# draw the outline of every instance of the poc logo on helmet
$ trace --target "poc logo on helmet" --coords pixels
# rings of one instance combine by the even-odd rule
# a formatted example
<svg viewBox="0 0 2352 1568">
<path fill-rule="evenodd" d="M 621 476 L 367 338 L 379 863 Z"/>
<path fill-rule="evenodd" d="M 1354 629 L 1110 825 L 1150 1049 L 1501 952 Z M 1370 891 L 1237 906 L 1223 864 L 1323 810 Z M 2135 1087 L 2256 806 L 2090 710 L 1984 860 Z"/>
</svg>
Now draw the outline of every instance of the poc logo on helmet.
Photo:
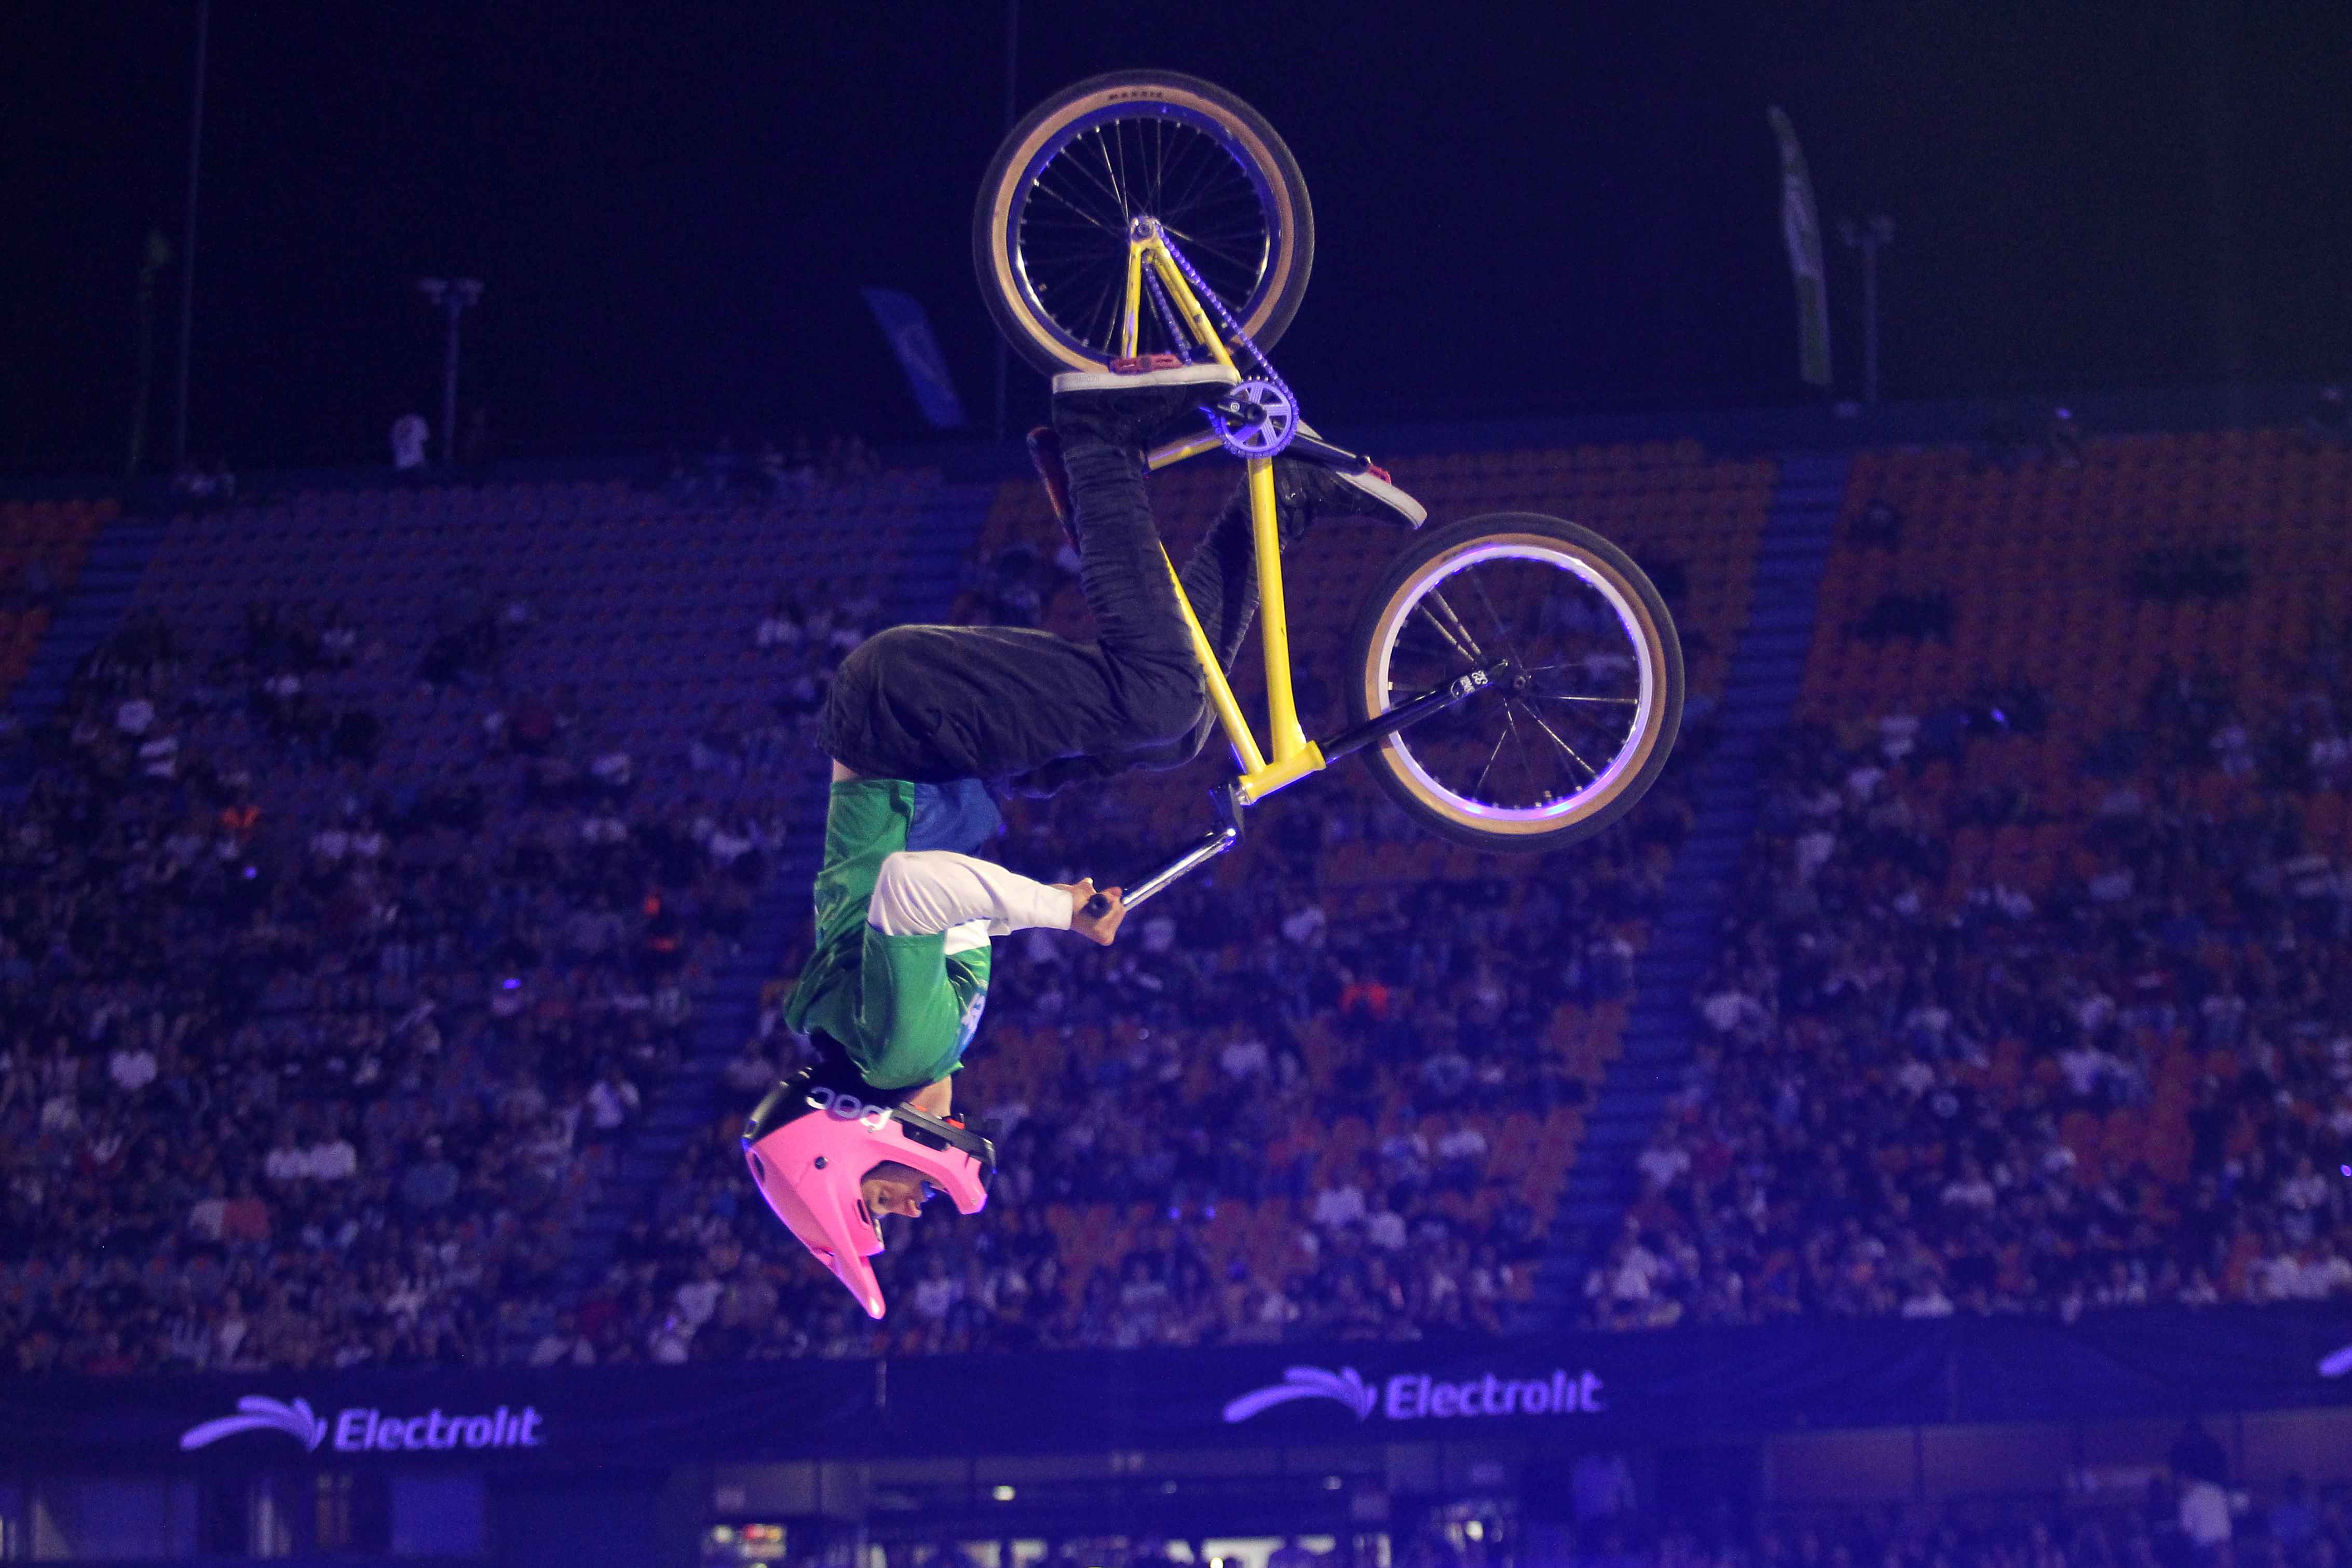
<svg viewBox="0 0 2352 1568">
<path fill-rule="evenodd" d="M 880 1132 L 887 1124 L 889 1113 L 887 1106 L 867 1104 L 856 1095 L 836 1092 L 823 1087 L 814 1087 L 808 1091 L 805 1099 L 810 1106 L 825 1111 L 830 1115 L 842 1120 L 860 1123 L 871 1131 Z"/>
</svg>

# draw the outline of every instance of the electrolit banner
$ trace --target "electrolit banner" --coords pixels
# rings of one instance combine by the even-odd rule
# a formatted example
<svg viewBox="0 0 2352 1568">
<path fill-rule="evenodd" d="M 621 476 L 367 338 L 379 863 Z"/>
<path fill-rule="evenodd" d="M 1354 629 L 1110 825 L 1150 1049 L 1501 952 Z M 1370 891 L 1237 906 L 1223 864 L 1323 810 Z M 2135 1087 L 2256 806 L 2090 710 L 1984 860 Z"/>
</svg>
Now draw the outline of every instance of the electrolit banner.
<svg viewBox="0 0 2352 1568">
<path fill-rule="evenodd" d="M 515 1410 L 503 1404 L 486 1413 L 453 1413 L 433 1408 L 417 1415 L 392 1414 L 373 1406 L 346 1406 L 330 1422 L 317 1415 L 305 1397 L 284 1401 L 247 1395 L 237 1401 L 237 1414 L 197 1424 L 180 1435 L 179 1448 L 191 1452 L 247 1432 L 274 1433 L 300 1444 L 306 1451 L 317 1451 L 324 1442 L 339 1453 L 382 1452 L 472 1451 L 542 1446 L 542 1416 L 533 1406 Z"/>
<path fill-rule="evenodd" d="M 1532 1378 L 1487 1372 L 1465 1377 L 1402 1371 L 1389 1376 L 1376 1389 L 1351 1365 L 1334 1372 L 1311 1365 L 1286 1368 L 1281 1383 L 1256 1388 L 1226 1403 L 1222 1413 L 1225 1424 L 1240 1424 L 1272 1407 L 1302 1400 L 1327 1400 L 1340 1405 L 1362 1422 L 1377 1414 L 1392 1422 L 1478 1416 L 1529 1416 L 1605 1413 L 1604 1379 L 1588 1368 L 1572 1374 L 1561 1368 Z"/>
<path fill-rule="evenodd" d="M 2207 1309 L 2151 1308 L 2087 1315 L 2074 1323 L 2025 1317 L 1859 1320 L 1462 1341 L 1262 1346 L 574 1368 L 441 1367 L 231 1375 L 0 1378 L 0 1462 L 33 1470 L 96 1463 L 252 1469 L 331 1464 L 566 1469 L 986 1451 L 995 1445 L 1040 1451 L 1382 1439 L 1381 1433 L 1568 1434 L 1624 1443 L 1705 1429 L 1734 1436 L 1812 1428 L 1986 1424 L 2096 1415 L 2105 1418 L 2352 1406 L 2352 1301 Z"/>
</svg>

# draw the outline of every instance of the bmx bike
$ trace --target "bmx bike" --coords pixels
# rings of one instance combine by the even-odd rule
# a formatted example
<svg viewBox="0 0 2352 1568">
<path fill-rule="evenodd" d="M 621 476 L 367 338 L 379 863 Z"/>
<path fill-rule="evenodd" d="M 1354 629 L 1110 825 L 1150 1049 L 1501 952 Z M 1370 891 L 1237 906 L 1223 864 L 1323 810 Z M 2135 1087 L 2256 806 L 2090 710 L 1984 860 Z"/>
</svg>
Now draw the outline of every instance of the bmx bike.
<svg viewBox="0 0 2352 1568">
<path fill-rule="evenodd" d="M 1010 132 L 990 165 L 976 203 L 972 247 L 982 296 L 1010 345 L 1040 371 L 1095 371 L 1149 353 L 1225 364 L 1241 379 L 1205 410 L 1205 425 L 1150 453 L 1154 469 L 1222 448 L 1247 465 L 1268 707 L 1262 747 L 1178 584 L 1178 595 L 1237 774 L 1215 792 L 1218 829 L 1125 893 L 1133 906 L 1239 841 L 1244 808 L 1355 753 L 1412 820 L 1454 841 L 1494 852 L 1549 851 L 1598 832 L 1626 812 L 1659 777 L 1677 733 L 1685 695 L 1682 652 L 1668 610 L 1653 583 L 1621 549 L 1578 524 L 1534 513 L 1490 513 L 1423 533 L 1386 570 L 1361 607 L 1348 644 L 1349 728 L 1318 742 L 1305 736 L 1296 708 L 1271 464 L 1278 455 L 1361 474 L 1369 460 L 1322 441 L 1299 417 L 1298 401 L 1266 355 L 1297 312 L 1311 268 L 1315 229 L 1305 182 L 1290 152 L 1262 115 L 1214 85 L 1170 72 L 1119 72 L 1078 82 L 1039 105 Z"/>
</svg>

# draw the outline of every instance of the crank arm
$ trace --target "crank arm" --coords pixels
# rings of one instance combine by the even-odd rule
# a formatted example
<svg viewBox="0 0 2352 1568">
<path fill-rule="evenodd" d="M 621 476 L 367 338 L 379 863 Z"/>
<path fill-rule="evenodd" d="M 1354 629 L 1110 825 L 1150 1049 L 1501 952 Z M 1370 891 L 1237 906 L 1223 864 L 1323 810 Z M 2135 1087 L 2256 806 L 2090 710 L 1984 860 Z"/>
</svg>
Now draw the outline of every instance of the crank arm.
<svg viewBox="0 0 2352 1568">
<path fill-rule="evenodd" d="M 1351 452 L 1300 430 L 1295 432 L 1283 455 L 1345 474 L 1356 475 L 1368 472 L 1372 465 L 1370 456 Z M 1204 412 L 1213 414 L 1234 428 L 1252 428 L 1264 422 L 1267 413 L 1262 406 L 1231 398 L 1223 398 L 1203 406 Z"/>
<path fill-rule="evenodd" d="M 1373 465 L 1370 456 L 1345 450 L 1302 430 L 1295 434 L 1284 455 L 1296 460 L 1307 462 L 1344 474 L 1360 475 L 1370 471 Z"/>
<path fill-rule="evenodd" d="M 1203 411 L 1223 420 L 1230 425 L 1246 428 L 1263 423 L 1266 416 L 1265 410 L 1261 406 L 1231 397 L 1223 397 L 1214 402 L 1202 404 Z"/>
</svg>

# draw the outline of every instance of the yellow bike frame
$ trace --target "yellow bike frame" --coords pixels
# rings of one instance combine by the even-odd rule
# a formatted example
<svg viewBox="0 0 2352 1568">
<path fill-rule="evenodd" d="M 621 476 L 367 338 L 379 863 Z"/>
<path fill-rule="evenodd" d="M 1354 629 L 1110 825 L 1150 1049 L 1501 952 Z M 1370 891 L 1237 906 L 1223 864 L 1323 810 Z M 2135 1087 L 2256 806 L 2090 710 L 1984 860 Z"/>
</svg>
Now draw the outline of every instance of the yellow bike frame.
<svg viewBox="0 0 2352 1568">
<path fill-rule="evenodd" d="M 1170 561 L 1169 570 L 1216 715 L 1242 768 L 1234 789 L 1239 804 L 1250 804 L 1325 767 L 1322 751 L 1304 735 L 1296 710 L 1271 457 L 1245 458 L 1260 602 L 1259 608 L 1267 692 L 1268 746 L 1262 750 Z M 1121 330 L 1122 350 L 1129 357 L 1137 353 L 1145 267 L 1150 267 L 1198 346 L 1228 369 L 1235 369 L 1229 351 L 1160 235 L 1154 229 L 1131 236 Z M 1215 433 L 1205 432 L 1164 444 L 1149 455 L 1150 466 L 1156 470 L 1223 445 Z"/>
</svg>

